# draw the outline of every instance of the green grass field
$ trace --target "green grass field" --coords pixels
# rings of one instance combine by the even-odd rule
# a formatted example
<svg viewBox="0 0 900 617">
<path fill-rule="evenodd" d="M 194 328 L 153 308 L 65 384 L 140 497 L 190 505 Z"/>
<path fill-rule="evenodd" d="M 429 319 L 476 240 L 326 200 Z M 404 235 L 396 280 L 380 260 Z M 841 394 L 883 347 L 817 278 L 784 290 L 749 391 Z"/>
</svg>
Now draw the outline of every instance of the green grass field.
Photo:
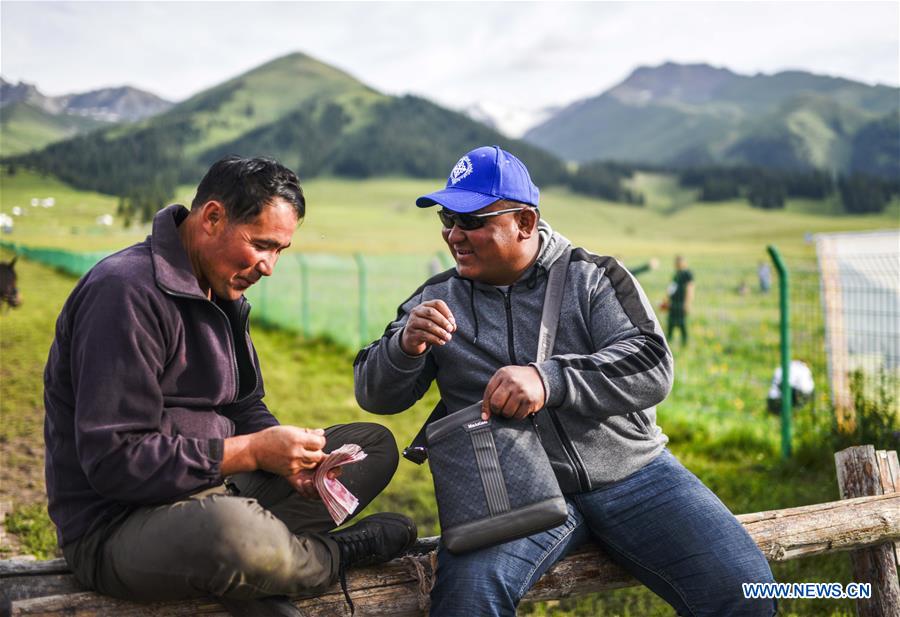
<svg viewBox="0 0 900 617">
<path fill-rule="evenodd" d="M 87 117 L 67 114 L 56 115 L 44 111 L 38 107 L 23 101 L 4 106 L 2 119 L 0 123 L 0 156 L 4 157 L 41 149 L 48 144 L 107 125 L 107 123 Z"/>
<path fill-rule="evenodd" d="M 812 205 L 791 203 L 785 212 L 760 212 L 737 202 L 717 205 L 697 204 L 666 177 L 648 176 L 634 180 L 647 191 L 649 203 L 644 209 L 591 200 L 552 188 L 542 194 L 543 215 L 572 240 L 598 252 L 619 255 L 631 264 L 656 255 L 663 267 L 640 278 L 650 298 L 658 299 L 671 274 L 670 261 L 676 251 L 687 255 L 698 278 L 698 307 L 689 348 L 676 347 L 676 385 L 657 413 L 673 452 L 737 513 L 788 507 L 838 499 L 824 383 L 817 404 L 797 412 L 793 459 L 781 461 L 778 420 L 764 411 L 766 389 L 777 358 L 777 313 L 774 295 L 734 293 L 741 277 L 754 284 L 755 263 L 765 258 L 765 244 L 776 243 L 791 263 L 808 264 L 814 253 L 803 234 L 827 231 L 897 227 L 897 203 L 886 215 L 867 217 L 811 215 Z M 26 260 L 17 266 L 24 306 L 0 315 L 0 453 L 3 457 L 0 499 L 13 499 L 18 506 L 7 527 L 17 532 L 25 551 L 44 557 L 54 553 L 51 529 L 42 506 L 42 369 L 53 334 L 53 322 L 75 279 Z M 441 248 L 438 225 L 432 210 L 418 211 L 411 202 L 440 183 L 391 178 L 358 182 L 322 178 L 305 184 L 310 213 L 296 235 L 294 252 L 345 260 L 358 251 L 393 264 L 391 254 L 430 256 Z M 401 447 L 412 437 L 436 400 L 434 391 L 403 415 L 381 417 L 365 414 L 354 402 L 351 364 L 356 348 L 257 326 L 253 332 L 266 379 L 267 403 L 283 422 L 313 427 L 354 420 L 379 421 L 392 429 Z M 147 228 L 94 230 L 96 215 L 115 211 L 115 198 L 80 192 L 21 170 L 14 177 L 1 176 L 0 211 L 7 212 L 19 202 L 53 195 L 58 205 L 17 218 L 15 231 L 2 239 L 28 244 L 84 250 L 112 250 L 144 237 Z M 522 607 L 522 615 L 672 615 L 670 608 L 644 589 L 629 589 L 584 598 Z M 438 533 L 429 470 L 403 462 L 392 484 L 370 509 L 399 510 L 413 515 L 423 534 Z M 781 581 L 851 581 L 848 558 L 840 555 L 775 565 L 776 578 Z M 803 601 L 781 602 L 783 615 L 853 615 L 850 601 Z M 406 293 L 389 301 L 399 303 L 425 276 L 425 263 L 408 267 L 400 281 L 412 281 Z M 324 276 L 315 287 L 331 287 L 330 276 Z M 184 189 L 178 199 L 188 202 L 191 191 Z M 399 294 L 400 284 L 386 295 Z"/>
<path fill-rule="evenodd" d="M 692 192 L 680 188 L 671 176 L 637 174 L 632 185 L 646 194 L 648 204 L 642 208 L 589 198 L 557 187 L 545 188 L 540 198 L 543 217 L 575 243 L 596 252 L 620 256 L 635 261 L 651 256 L 670 257 L 679 252 L 692 259 L 717 259 L 721 256 L 762 258 L 766 244 L 777 244 L 786 256 L 809 255 L 810 247 L 804 243 L 804 234 L 897 227 L 900 222 L 900 200 L 895 200 L 882 215 L 829 215 L 836 210 L 833 203 L 790 200 L 785 211 L 764 211 L 751 208 L 742 200 L 711 204 L 697 203 Z M 307 217 L 299 228 L 291 251 L 337 254 L 430 254 L 443 248 L 434 209 L 419 209 L 413 204 L 416 197 L 441 187 L 445 181 L 398 178 L 381 178 L 359 181 L 331 178 L 318 178 L 302 183 L 307 200 Z M 2 237 L 6 240 L 30 245 L 81 250 L 114 250 L 144 238 L 150 226 L 137 224 L 125 231 L 119 222 L 108 229 L 95 223 L 98 215 L 116 214 L 117 198 L 73 189 L 53 179 L 20 168 L 13 177 L 4 168 L 0 172 L 0 211 L 9 214 L 16 205 L 26 212 L 16 219 L 14 232 Z M 30 199 L 53 196 L 57 204 L 52 208 L 31 208 Z M 180 187 L 174 201 L 189 204 L 193 196 L 193 187 Z"/>
</svg>

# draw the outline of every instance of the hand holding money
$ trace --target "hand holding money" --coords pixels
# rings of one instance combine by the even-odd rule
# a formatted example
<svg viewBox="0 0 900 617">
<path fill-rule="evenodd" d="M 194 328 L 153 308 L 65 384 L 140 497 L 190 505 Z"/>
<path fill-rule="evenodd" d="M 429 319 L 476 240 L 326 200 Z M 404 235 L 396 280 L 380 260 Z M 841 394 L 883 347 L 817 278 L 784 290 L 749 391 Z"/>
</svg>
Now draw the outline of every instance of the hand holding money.
<svg viewBox="0 0 900 617">
<path fill-rule="evenodd" d="M 315 484 L 315 477 L 316 469 L 302 471 L 287 477 L 287 479 L 302 496 L 309 499 L 321 499 Z M 335 467 L 330 470 L 328 476 L 334 478 L 339 478 L 342 473 L 342 467 Z"/>
<path fill-rule="evenodd" d="M 355 511 L 359 504 L 358 499 L 337 479 L 343 465 L 355 463 L 366 458 L 366 454 L 358 444 L 346 444 L 327 455 L 325 459 L 321 461 L 317 468 L 309 471 L 312 477 L 312 484 L 315 490 L 321 498 L 335 523 L 339 525 L 345 521 L 347 517 Z M 301 493 L 308 497 L 309 486 L 308 477 L 304 477 L 302 481 L 303 487 L 298 482 L 294 484 Z"/>
</svg>

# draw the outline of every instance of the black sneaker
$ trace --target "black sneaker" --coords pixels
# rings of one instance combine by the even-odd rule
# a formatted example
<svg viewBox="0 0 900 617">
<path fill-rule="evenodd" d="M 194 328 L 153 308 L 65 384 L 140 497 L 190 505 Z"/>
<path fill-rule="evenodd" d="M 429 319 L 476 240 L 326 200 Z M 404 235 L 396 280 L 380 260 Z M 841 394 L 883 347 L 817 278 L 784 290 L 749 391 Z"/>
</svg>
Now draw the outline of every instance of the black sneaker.
<svg viewBox="0 0 900 617">
<path fill-rule="evenodd" d="M 368 516 L 350 527 L 328 534 L 340 547 L 341 566 L 345 568 L 387 562 L 410 548 L 417 538 L 417 529 L 415 523 L 406 516 L 395 513 L 378 513 Z"/>
<path fill-rule="evenodd" d="M 350 527 L 328 534 L 338 545 L 340 552 L 339 579 L 352 615 L 355 609 L 346 586 L 346 571 L 349 567 L 370 565 L 386 562 L 400 555 L 411 547 L 417 539 L 417 529 L 415 523 L 406 516 L 395 513 L 378 513 L 366 517 Z"/>
</svg>

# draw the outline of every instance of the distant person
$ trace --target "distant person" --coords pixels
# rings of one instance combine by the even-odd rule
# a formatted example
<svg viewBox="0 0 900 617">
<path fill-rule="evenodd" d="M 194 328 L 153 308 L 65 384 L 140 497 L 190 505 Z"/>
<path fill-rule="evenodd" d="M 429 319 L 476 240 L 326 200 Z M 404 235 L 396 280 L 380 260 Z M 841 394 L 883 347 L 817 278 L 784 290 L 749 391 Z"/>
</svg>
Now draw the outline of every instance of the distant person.
<svg viewBox="0 0 900 617">
<path fill-rule="evenodd" d="M 667 298 L 664 304 L 668 310 L 667 338 L 671 345 L 674 341 L 674 332 L 676 328 L 680 330 L 682 346 L 686 346 L 688 342 L 687 318 L 692 307 L 694 292 L 694 278 L 692 272 L 687 267 L 687 260 L 681 255 L 675 257 L 675 272 L 672 280 L 667 289 Z"/>
<path fill-rule="evenodd" d="M 758 275 L 759 287 L 761 293 L 768 293 L 771 288 L 772 280 L 772 276 L 771 269 L 768 263 L 762 260 L 759 264 L 757 272 Z"/>
<path fill-rule="evenodd" d="M 481 402 L 483 419 L 499 416 L 534 423 L 568 504 L 568 519 L 556 528 L 459 556 L 439 547 L 436 583 L 431 593 L 431 617 L 514 616 L 519 601 L 543 574 L 570 551 L 593 537 L 615 561 L 682 613 L 696 617 L 773 616 L 773 601 L 744 599 L 740 583 L 773 581 L 766 559 L 742 526 L 720 501 L 664 447 L 668 440 L 656 423 L 656 407 L 669 393 L 673 377 L 672 355 L 647 298 L 635 278 L 612 257 L 592 254 L 553 231 L 538 209 L 539 193 L 522 161 L 495 145 L 471 150 L 454 165 L 445 188 L 417 199 L 418 207 L 439 206 L 440 232 L 457 266 L 428 279 L 404 301 L 382 337 L 359 352 L 354 368 L 357 401 L 374 413 L 399 413 L 411 407 L 436 382 L 444 406 L 451 412 Z M 549 267 L 564 258 L 567 275 L 553 356 L 537 365 L 535 361 Z M 472 486 L 473 499 L 485 499 L 480 487 Z"/>
<path fill-rule="evenodd" d="M 46 482 L 50 512 L 65 559 L 82 585 L 115 597 L 145 601 L 175 600 L 211 594 L 233 604 L 264 596 L 306 593 L 328 587 L 349 565 L 390 559 L 414 542 L 415 525 L 400 514 L 375 514 L 338 533 L 313 483 L 313 472 L 329 451 L 349 442 L 361 445 L 369 457 L 344 469 L 340 481 L 360 499 L 359 512 L 390 482 L 398 460 L 396 444 L 387 428 L 367 423 L 337 425 L 323 430 L 281 425 L 265 406 L 262 376 L 248 328 L 249 305 L 243 292 L 272 271 L 305 212 L 305 200 L 296 174 L 272 160 L 229 157 L 214 163 L 200 183 L 190 210 L 174 204 L 156 213 L 150 237 L 101 261 L 80 280 L 61 311 L 45 371 Z"/>
</svg>

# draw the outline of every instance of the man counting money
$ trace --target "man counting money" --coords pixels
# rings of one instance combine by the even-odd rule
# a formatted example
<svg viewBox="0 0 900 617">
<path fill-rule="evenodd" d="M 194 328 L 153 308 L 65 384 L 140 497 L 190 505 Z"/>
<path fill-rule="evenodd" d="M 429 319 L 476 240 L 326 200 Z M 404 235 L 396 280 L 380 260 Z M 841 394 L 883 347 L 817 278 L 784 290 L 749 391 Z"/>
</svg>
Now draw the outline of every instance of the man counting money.
<svg viewBox="0 0 900 617">
<path fill-rule="evenodd" d="M 201 181 L 190 209 L 174 204 L 156 213 L 150 237 L 101 261 L 80 280 L 61 311 L 45 371 L 46 482 L 50 511 L 64 555 L 80 584 L 103 593 L 132 600 L 173 600 L 209 594 L 233 601 L 319 590 L 336 580 L 347 566 L 391 559 L 415 541 L 415 525 L 400 514 L 375 514 L 340 532 L 315 487 L 315 470 L 330 453 L 347 444 L 360 445 L 367 458 L 344 469 L 340 480 L 358 500 L 358 513 L 387 485 L 397 466 L 397 448 L 391 433 L 379 424 L 357 423 L 312 430 L 279 424 L 263 402 L 263 380 L 248 328 L 249 305 L 242 293 L 265 276 L 270 276 L 305 212 L 305 200 L 296 174 L 272 160 L 229 157 L 216 162 Z"/>
</svg>

